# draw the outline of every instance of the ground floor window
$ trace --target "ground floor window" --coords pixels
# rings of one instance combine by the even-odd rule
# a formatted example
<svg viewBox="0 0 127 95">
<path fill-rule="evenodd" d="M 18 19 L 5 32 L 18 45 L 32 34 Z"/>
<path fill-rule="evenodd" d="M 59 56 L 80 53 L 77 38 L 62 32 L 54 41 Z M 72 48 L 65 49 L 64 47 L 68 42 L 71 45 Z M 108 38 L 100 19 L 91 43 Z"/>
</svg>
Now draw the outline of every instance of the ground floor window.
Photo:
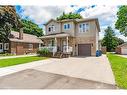
<svg viewBox="0 0 127 95">
<path fill-rule="evenodd" d="M 9 50 L 9 43 L 5 43 L 4 46 L 4 50 Z"/>
<path fill-rule="evenodd" d="M 0 43 L 0 50 L 3 50 L 3 43 Z"/>
<path fill-rule="evenodd" d="M 43 44 L 41 43 L 39 43 L 39 48 L 43 47 Z"/>
<path fill-rule="evenodd" d="M 28 46 L 29 50 L 33 50 L 33 44 L 28 44 Z"/>
<path fill-rule="evenodd" d="M 48 43 L 48 46 L 55 46 L 55 41 L 54 40 L 50 40 Z"/>
</svg>

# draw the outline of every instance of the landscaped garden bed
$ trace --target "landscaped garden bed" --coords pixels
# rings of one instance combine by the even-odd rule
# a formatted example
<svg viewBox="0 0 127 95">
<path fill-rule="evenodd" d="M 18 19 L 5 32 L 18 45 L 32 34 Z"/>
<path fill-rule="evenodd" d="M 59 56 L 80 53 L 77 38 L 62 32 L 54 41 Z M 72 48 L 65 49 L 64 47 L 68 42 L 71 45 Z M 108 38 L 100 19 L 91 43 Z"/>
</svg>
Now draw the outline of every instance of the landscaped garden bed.
<svg viewBox="0 0 127 95">
<path fill-rule="evenodd" d="M 0 53 L 0 57 L 3 56 L 15 56 L 13 54 L 7 53 Z"/>
</svg>

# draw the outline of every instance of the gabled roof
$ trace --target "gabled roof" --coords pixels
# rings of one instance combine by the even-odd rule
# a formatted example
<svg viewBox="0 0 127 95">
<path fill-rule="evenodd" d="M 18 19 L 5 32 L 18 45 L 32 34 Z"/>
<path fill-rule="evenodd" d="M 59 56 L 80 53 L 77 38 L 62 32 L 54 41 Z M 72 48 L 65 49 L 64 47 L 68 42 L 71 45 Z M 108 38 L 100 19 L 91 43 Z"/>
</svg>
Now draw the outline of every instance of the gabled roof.
<svg viewBox="0 0 127 95">
<path fill-rule="evenodd" d="M 47 23 L 43 24 L 45 25 L 49 24 L 51 21 L 58 22 L 54 19 L 50 19 Z"/>
<path fill-rule="evenodd" d="M 125 43 L 124 43 L 116 47 L 120 47 L 127 46 L 127 42 Z"/>
<path fill-rule="evenodd" d="M 9 39 L 10 41 L 19 42 L 32 43 L 44 43 L 41 41 L 42 40 L 37 37 L 37 36 L 29 34 L 23 33 L 23 39 L 19 39 L 19 32 L 11 31 L 11 37 Z"/>
</svg>

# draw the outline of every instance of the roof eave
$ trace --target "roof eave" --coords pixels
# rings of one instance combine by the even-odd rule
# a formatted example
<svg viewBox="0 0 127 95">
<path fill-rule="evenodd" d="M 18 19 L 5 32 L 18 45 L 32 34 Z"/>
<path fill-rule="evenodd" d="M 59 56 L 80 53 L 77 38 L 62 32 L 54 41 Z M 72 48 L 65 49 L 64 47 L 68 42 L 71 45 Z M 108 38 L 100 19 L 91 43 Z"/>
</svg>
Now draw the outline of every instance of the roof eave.
<svg viewBox="0 0 127 95">
<path fill-rule="evenodd" d="M 46 23 L 42 25 L 47 25 L 48 24 L 52 21 L 57 21 L 55 19 L 51 19 Z"/>
</svg>

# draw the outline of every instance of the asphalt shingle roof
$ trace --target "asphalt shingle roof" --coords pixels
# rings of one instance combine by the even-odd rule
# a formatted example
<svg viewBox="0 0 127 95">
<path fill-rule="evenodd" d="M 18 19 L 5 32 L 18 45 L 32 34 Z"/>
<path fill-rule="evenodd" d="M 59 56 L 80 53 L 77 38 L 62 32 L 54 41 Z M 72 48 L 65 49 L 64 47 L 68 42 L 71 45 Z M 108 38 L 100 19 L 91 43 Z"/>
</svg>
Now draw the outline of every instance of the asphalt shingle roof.
<svg viewBox="0 0 127 95">
<path fill-rule="evenodd" d="M 12 38 L 11 36 L 9 39 L 10 41 L 19 42 L 33 43 L 44 43 L 41 41 L 42 40 L 37 37 L 37 36 L 29 34 L 23 33 L 23 39 L 19 39 L 19 32 L 11 31 Z"/>
</svg>

